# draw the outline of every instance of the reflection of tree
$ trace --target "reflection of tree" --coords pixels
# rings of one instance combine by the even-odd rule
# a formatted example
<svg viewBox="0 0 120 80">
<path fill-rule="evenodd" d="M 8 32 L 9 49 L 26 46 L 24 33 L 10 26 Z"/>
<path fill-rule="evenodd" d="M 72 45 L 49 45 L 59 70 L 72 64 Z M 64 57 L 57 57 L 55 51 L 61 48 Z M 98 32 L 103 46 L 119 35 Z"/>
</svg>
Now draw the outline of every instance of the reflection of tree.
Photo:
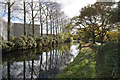
<svg viewBox="0 0 120 80">
<path fill-rule="evenodd" d="M 42 62 L 42 55 L 41 53 L 40 60 L 40 65 L 39 76 L 41 75 L 40 72 L 41 74 L 41 70 Z"/>
<path fill-rule="evenodd" d="M 32 64 L 31 75 L 31 80 L 33 79 L 33 74 L 34 70 L 33 66 L 34 68 L 34 60 L 32 60 Z"/>
<path fill-rule="evenodd" d="M 9 58 L 11 58 L 10 60 L 6 59 L 9 64 L 6 66 L 8 66 L 7 69 L 9 75 L 7 76 L 10 77 L 10 74 L 12 76 L 11 77 L 16 78 L 18 77 L 19 78 L 23 77 L 24 79 L 25 80 L 26 78 L 30 78 L 33 79 L 35 77 L 56 77 L 52 75 L 56 75 L 59 71 L 61 69 L 67 64 L 65 64 L 68 60 L 68 59 L 70 56 L 65 50 L 63 51 L 62 52 L 60 48 L 62 47 L 57 46 L 56 47 L 50 48 L 51 49 L 47 48 L 42 51 L 38 49 L 39 50 L 35 49 L 37 50 L 31 49 L 33 50 L 27 50 L 19 52 L 13 52 L 18 54 L 12 55 L 12 57 L 9 56 Z M 70 45 L 66 44 L 65 45 L 68 48 L 70 48 Z M 64 44 L 62 44 L 63 48 L 65 48 L 64 45 Z M 10 72 L 10 68 L 12 73 L 12 75 Z M 16 71 L 15 75 L 14 73 L 13 75 L 14 71 Z M 39 64 L 36 63 L 40 62 L 39 63 Z M 45 56 L 44 54 L 45 51 Z M 11 65 L 11 69 L 10 67 Z M 40 51 L 42 52 L 39 52 Z M 69 57 L 66 57 L 67 56 Z M 9 61 L 11 62 L 8 62 Z M 11 64 L 12 63 L 14 64 Z"/>
<path fill-rule="evenodd" d="M 7 68 L 8 75 L 8 80 L 10 80 L 10 63 L 9 59 L 7 63 L 8 69 Z"/>
<path fill-rule="evenodd" d="M 25 65 L 26 65 L 24 60 L 23 65 L 24 67 L 23 68 L 24 72 L 23 70 L 24 74 L 22 75 L 24 76 L 24 80 L 25 80 L 25 67 L 26 69 Z"/>
</svg>

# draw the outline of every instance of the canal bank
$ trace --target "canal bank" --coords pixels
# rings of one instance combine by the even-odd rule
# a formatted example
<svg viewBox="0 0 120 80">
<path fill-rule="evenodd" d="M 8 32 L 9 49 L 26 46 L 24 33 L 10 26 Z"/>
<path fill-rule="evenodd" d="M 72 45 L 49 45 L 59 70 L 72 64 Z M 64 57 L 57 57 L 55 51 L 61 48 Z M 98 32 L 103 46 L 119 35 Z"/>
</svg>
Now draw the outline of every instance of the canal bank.
<svg viewBox="0 0 120 80">
<path fill-rule="evenodd" d="M 120 78 L 120 61 L 119 63 L 120 59 L 120 52 L 118 47 L 118 43 L 110 42 L 106 43 L 104 45 L 100 45 L 90 44 L 90 48 L 88 47 L 86 47 L 82 48 L 76 58 L 75 58 L 73 62 L 72 62 L 66 67 L 62 70 L 61 74 L 58 75 L 57 78 L 73 78 L 71 79 L 76 78 Z"/>
</svg>

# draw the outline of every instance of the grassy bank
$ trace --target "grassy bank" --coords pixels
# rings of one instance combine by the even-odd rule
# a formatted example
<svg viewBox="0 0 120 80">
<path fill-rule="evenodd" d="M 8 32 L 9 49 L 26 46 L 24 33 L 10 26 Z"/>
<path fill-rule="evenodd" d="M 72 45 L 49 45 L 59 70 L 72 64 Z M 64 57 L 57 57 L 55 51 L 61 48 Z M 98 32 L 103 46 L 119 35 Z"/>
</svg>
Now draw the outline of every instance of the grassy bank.
<svg viewBox="0 0 120 80">
<path fill-rule="evenodd" d="M 99 45 L 91 45 L 91 48 L 82 48 L 78 55 L 77 56 L 74 60 L 74 61 L 69 64 L 68 66 L 63 69 L 61 73 L 57 78 L 120 78 L 120 54 L 119 56 L 120 51 L 118 49 L 118 43 L 110 42 L 107 43 L 103 45 L 97 46 Z"/>
<path fill-rule="evenodd" d="M 70 42 L 73 40 L 70 38 L 63 38 L 63 37 L 59 35 L 51 36 L 42 36 L 38 37 L 34 35 L 32 35 L 26 36 L 22 35 L 19 37 L 18 37 L 13 38 L 12 36 L 10 41 L 6 41 L 2 40 L 2 51 L 4 52 L 8 52 L 18 50 L 22 50 L 36 48 L 42 48 L 47 46 L 48 47 L 54 46 L 54 44 L 57 44 Z"/>
<path fill-rule="evenodd" d="M 94 72 L 95 73 L 94 67 L 95 69 L 95 64 L 94 57 L 95 53 L 89 48 L 82 48 L 78 55 L 77 56 L 74 60 L 75 61 L 71 62 L 68 66 L 64 68 L 62 72 L 57 78 L 90 78 L 95 76 Z"/>
</svg>

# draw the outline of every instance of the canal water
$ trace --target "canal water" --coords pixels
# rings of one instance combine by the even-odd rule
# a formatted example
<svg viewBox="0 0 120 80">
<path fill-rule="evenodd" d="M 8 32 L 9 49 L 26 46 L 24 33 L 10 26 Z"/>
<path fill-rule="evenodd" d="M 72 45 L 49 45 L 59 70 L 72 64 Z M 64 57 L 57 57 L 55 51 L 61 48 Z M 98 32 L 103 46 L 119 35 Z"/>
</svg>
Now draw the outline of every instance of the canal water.
<svg viewBox="0 0 120 80">
<path fill-rule="evenodd" d="M 2 62 L 3 66 L 2 71 L 2 78 L 25 78 L 23 79 L 28 78 L 26 79 L 31 78 L 29 79 L 34 78 L 54 78 L 60 73 L 63 68 L 67 66 L 70 62 L 72 62 L 77 55 L 79 51 L 78 46 L 80 45 L 76 43 L 71 44 L 73 43 L 68 43 L 66 44 L 55 45 L 54 47 L 44 47 L 44 49 L 39 48 L 39 49 L 24 50 L 11 52 L 7 53 L 2 53 Z"/>
</svg>

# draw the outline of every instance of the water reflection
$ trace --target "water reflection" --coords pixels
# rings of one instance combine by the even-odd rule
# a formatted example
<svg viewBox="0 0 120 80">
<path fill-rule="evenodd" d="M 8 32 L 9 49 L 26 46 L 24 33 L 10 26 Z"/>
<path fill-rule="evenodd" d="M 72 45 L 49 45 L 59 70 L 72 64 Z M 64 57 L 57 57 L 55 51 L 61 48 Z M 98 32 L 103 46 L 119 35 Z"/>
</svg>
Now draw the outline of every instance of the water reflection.
<svg viewBox="0 0 120 80">
<path fill-rule="evenodd" d="M 61 69 L 62 69 L 66 66 L 71 62 L 73 58 L 75 58 L 79 51 L 77 48 L 79 45 L 80 44 L 60 44 L 62 45 L 57 46 L 59 45 L 49 48 L 47 48 L 47 47 L 43 49 L 36 49 L 30 50 L 18 51 L 10 53 L 11 54 L 7 53 L 8 54 L 3 53 L 3 61 L 2 59 L 3 63 L 2 76 L 4 78 L 23 78 L 25 80 L 27 78 L 32 78 L 30 79 L 37 78 L 53 78 L 60 73 Z"/>
</svg>

